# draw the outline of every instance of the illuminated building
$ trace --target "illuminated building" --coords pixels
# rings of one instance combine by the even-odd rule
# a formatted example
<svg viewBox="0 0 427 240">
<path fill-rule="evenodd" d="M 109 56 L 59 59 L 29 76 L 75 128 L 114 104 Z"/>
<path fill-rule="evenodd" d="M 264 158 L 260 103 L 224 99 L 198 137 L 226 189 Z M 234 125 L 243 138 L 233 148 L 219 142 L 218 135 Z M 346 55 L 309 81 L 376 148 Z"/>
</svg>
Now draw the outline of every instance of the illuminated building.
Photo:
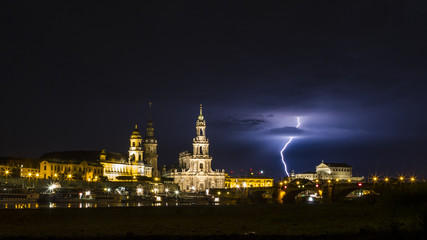
<svg viewBox="0 0 427 240">
<path fill-rule="evenodd" d="M 217 170 L 213 171 L 211 166 L 212 158 L 209 154 L 209 141 L 206 137 L 206 122 L 202 113 L 202 107 L 200 104 L 200 113 L 196 122 L 196 136 L 193 140 L 193 153 L 185 152 L 179 154 L 179 168 L 170 171 L 164 176 L 173 178 L 175 183 L 180 187 L 181 191 L 204 191 L 210 188 L 224 188 L 225 180 L 225 175 L 224 170 L 221 171 Z"/>
<path fill-rule="evenodd" d="M 225 179 L 225 187 L 228 188 L 252 188 L 269 187 L 273 187 L 273 178 L 263 177 L 252 176 L 244 177 L 233 177 L 227 176 Z"/>
<path fill-rule="evenodd" d="M 153 123 L 151 119 L 151 101 L 149 104 L 150 109 L 149 114 L 149 120 L 147 123 L 147 132 L 146 136 L 143 140 L 143 148 L 144 152 L 143 154 L 144 162 L 148 163 L 152 168 L 152 175 L 158 178 L 159 174 L 157 166 L 157 158 L 158 160 L 157 147 L 158 145 L 157 140 L 154 135 L 154 130 Z"/>
<path fill-rule="evenodd" d="M 363 179 L 363 177 L 356 177 L 352 176 L 352 167 L 345 163 L 326 163 L 322 161 L 316 168 L 316 172 L 309 172 L 296 174 L 292 173 L 291 176 L 292 179 L 307 179 L 312 181 L 316 179 L 323 180 L 342 180 L 349 181 L 347 180 L 354 181 L 359 181 Z"/>
<path fill-rule="evenodd" d="M 100 162 L 104 168 L 103 175 L 107 177 L 109 181 L 114 181 L 121 180 L 120 177 L 134 177 L 141 176 L 152 177 L 152 167 L 148 164 L 144 163 L 143 158 L 143 147 L 142 142 L 143 140 L 138 128 L 135 124 L 135 128 L 130 137 L 130 146 L 128 151 L 129 155 L 127 160 L 122 156 L 115 154 L 119 157 L 115 157 L 111 154 L 107 154 L 105 150 L 101 151 L 100 158 Z"/>
<path fill-rule="evenodd" d="M 103 175 L 103 170 L 102 166 L 98 163 L 94 162 L 81 161 L 65 161 L 58 159 L 52 159 L 40 162 L 40 178 L 49 179 L 66 179 L 68 178 L 88 181 L 92 181 Z"/>
<path fill-rule="evenodd" d="M 40 160 L 38 159 L 24 158 L 4 157 L 0 157 L 0 176 L 18 177 L 29 178 L 27 177 L 33 178 L 40 177 L 39 170 L 39 164 Z"/>
</svg>

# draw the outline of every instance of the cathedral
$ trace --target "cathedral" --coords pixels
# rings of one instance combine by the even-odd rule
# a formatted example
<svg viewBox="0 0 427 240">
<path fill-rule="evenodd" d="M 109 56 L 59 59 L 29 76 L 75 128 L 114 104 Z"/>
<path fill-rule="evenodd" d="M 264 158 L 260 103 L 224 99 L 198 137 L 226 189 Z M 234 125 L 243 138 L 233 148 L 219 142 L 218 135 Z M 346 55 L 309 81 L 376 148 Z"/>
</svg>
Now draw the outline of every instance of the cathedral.
<svg viewBox="0 0 427 240">
<path fill-rule="evenodd" d="M 211 166 L 212 158 L 209 154 L 209 139 L 206 138 L 206 122 L 202 113 L 202 105 L 200 105 L 200 113 L 196 122 L 196 136 L 193 140 L 193 153 L 183 152 L 179 154 L 179 165 L 178 169 L 174 169 L 166 174 L 166 177 L 173 178 L 175 183 L 180 187 L 181 191 L 189 192 L 193 191 L 204 191 L 210 188 L 224 188 L 225 180 L 225 174 L 224 170 L 221 171 L 217 170 L 213 171 Z"/>
</svg>

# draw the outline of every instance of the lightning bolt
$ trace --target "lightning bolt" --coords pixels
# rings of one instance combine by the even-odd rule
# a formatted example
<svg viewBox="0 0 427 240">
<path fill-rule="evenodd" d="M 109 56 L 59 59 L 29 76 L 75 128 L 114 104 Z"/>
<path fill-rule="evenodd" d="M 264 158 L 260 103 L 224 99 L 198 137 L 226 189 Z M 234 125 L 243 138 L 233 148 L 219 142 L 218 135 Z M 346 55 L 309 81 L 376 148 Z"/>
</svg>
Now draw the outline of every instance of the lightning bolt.
<svg viewBox="0 0 427 240">
<path fill-rule="evenodd" d="M 293 135 L 292 137 L 290 137 L 288 141 L 284 146 L 281 151 L 281 156 L 282 162 L 284 166 L 285 171 L 288 177 L 290 176 L 287 170 L 287 166 L 284 159 L 284 152 L 289 144 L 291 143 L 294 137 Z M 301 124 L 300 119 L 301 118 L 297 117 L 297 124 L 296 128 L 300 128 L 299 127 Z"/>
</svg>

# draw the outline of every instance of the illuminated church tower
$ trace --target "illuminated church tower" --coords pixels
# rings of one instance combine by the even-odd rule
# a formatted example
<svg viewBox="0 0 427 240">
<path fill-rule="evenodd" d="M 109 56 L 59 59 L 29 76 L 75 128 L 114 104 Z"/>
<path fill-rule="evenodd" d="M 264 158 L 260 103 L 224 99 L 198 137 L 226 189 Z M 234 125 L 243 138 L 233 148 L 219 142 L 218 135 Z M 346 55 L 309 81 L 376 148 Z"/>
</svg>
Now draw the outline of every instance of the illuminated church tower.
<svg viewBox="0 0 427 240">
<path fill-rule="evenodd" d="M 153 173 L 154 178 L 159 176 L 157 166 L 157 158 L 158 160 L 157 147 L 158 145 L 157 140 L 154 136 L 154 130 L 153 123 L 151 119 L 151 101 L 149 104 L 149 120 L 147 123 L 147 132 L 146 136 L 143 140 L 143 146 L 144 152 L 143 157 L 145 162 L 151 165 Z"/>
<path fill-rule="evenodd" d="M 141 135 L 137 127 L 137 125 L 135 125 L 135 128 L 131 135 L 130 139 L 129 158 L 129 164 L 136 164 L 140 162 L 142 162 L 143 158 L 142 139 L 143 140 Z"/>
<path fill-rule="evenodd" d="M 179 168 L 171 171 L 165 174 L 166 177 L 174 178 L 174 183 L 178 184 L 181 191 L 190 192 L 195 192 L 204 191 L 207 189 L 213 189 L 224 188 L 225 180 L 225 174 L 224 170 L 221 171 L 217 169 L 213 171 L 211 166 L 212 158 L 209 154 L 209 141 L 206 137 L 206 123 L 202 111 L 202 105 L 200 105 L 200 112 L 196 122 L 196 136 L 193 140 L 193 154 L 186 151 L 179 154 Z"/>
<path fill-rule="evenodd" d="M 208 172 L 212 171 L 211 168 L 211 163 L 212 159 L 209 155 L 209 141 L 206 137 L 206 122 L 202 113 L 202 105 L 200 105 L 200 113 L 196 122 L 196 136 L 193 140 L 193 157 L 191 160 L 190 166 L 194 167 L 190 170 L 197 171 L 203 171 Z"/>
</svg>

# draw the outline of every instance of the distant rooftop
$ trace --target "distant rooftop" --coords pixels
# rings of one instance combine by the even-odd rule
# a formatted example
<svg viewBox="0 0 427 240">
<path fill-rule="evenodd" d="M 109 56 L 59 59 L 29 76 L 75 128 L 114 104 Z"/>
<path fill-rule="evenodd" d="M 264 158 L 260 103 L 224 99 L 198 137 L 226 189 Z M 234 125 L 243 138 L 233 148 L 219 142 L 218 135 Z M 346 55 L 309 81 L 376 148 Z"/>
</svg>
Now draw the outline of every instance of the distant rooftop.
<svg viewBox="0 0 427 240">
<path fill-rule="evenodd" d="M 100 158 L 101 151 L 66 151 L 62 152 L 55 152 L 45 153 L 39 158 L 43 160 L 54 161 L 63 161 L 79 163 L 83 161 L 90 162 L 99 162 Z M 125 162 L 127 159 L 127 155 L 120 153 L 113 153 L 107 152 L 106 155 L 106 161 L 117 162 Z"/>
</svg>

